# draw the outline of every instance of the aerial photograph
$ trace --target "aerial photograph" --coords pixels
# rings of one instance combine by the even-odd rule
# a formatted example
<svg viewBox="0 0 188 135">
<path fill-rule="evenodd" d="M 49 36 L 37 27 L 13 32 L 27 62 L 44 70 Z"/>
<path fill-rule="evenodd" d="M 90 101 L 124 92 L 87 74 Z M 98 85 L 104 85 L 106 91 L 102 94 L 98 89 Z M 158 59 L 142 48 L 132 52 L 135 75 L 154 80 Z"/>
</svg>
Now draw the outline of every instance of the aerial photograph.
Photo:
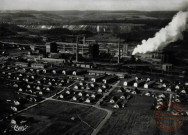
<svg viewBox="0 0 188 135">
<path fill-rule="evenodd" d="M 0 135 L 188 135 L 188 0 L 0 0 Z"/>
</svg>

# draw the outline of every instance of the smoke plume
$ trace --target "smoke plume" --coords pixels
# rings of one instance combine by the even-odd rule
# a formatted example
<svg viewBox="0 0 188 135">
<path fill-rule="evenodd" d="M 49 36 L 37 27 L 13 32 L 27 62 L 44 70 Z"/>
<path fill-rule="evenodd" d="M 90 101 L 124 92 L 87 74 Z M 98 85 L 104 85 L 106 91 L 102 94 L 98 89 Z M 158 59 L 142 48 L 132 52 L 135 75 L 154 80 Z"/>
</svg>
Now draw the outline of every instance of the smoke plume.
<svg viewBox="0 0 188 135">
<path fill-rule="evenodd" d="M 182 32 L 186 30 L 187 27 L 188 11 L 183 12 L 182 10 L 175 15 L 170 23 L 164 28 L 163 28 L 158 32 L 157 32 L 153 38 L 149 38 L 146 42 L 146 40 L 143 40 L 141 45 L 137 45 L 137 46 L 132 53 L 132 55 L 134 55 L 138 53 L 143 53 L 152 52 L 164 47 L 168 45 L 169 43 L 174 42 L 180 39 L 182 40 L 183 38 Z"/>
</svg>

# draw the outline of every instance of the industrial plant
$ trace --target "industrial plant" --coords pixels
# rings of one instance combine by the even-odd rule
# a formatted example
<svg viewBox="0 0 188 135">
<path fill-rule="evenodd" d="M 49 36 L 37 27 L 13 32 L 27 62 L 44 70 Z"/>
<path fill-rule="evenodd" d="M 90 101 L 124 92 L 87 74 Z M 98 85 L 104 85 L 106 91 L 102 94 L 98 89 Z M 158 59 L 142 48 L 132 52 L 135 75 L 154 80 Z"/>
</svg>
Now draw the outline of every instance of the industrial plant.
<svg viewBox="0 0 188 135">
<path fill-rule="evenodd" d="M 72 135 L 141 135 L 145 134 L 166 135 L 170 134 L 183 135 L 187 134 L 188 120 L 188 76 L 188 66 L 187 43 L 188 31 L 187 27 L 188 11 L 182 11 L 178 12 L 172 11 L 167 12 L 117 11 L 40 11 L 0 11 L 0 96 L 1 94 L 0 103 L 1 108 L 0 115 L 0 134 L 5 135 Z M 167 113 L 170 118 L 162 116 Z"/>
</svg>

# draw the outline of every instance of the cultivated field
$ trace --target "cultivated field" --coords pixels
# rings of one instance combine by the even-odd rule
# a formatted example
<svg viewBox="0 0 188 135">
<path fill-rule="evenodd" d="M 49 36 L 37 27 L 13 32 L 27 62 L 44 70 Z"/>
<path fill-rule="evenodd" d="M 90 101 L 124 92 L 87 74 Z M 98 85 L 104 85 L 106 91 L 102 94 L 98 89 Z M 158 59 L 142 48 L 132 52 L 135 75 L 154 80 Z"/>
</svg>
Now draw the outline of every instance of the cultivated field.
<svg viewBox="0 0 188 135">
<path fill-rule="evenodd" d="M 26 112 L 20 114 L 20 115 L 34 119 L 30 126 L 29 127 L 27 133 L 31 135 L 53 135 L 82 135 L 90 135 L 92 132 L 94 128 L 96 128 L 99 123 L 103 120 L 106 115 L 106 112 L 97 109 L 89 106 L 85 106 L 68 103 L 65 103 L 57 101 L 47 101 L 42 104 L 41 104 L 36 107 L 31 109 Z"/>
<path fill-rule="evenodd" d="M 150 109 L 153 102 L 153 99 L 150 97 L 143 97 L 135 95 L 131 100 L 130 100 L 127 106 L 129 106 L 125 109 L 120 109 L 114 110 L 114 111 L 111 117 L 107 122 L 103 128 L 100 132 L 99 135 L 107 135 L 111 134 L 120 135 L 142 135 L 149 134 L 149 135 L 153 134 L 153 131 L 155 128 L 154 122 L 152 116 L 152 110 Z"/>
</svg>

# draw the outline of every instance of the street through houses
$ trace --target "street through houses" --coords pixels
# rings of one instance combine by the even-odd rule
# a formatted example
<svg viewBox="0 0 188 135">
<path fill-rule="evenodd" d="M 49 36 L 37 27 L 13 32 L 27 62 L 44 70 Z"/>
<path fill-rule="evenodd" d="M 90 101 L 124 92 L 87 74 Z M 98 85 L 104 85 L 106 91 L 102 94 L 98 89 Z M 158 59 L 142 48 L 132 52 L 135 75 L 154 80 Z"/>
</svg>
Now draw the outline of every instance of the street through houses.
<svg viewBox="0 0 188 135">
<path fill-rule="evenodd" d="M 94 128 L 90 126 L 87 122 L 83 121 L 84 123 L 93 129 L 93 131 L 91 135 L 97 135 L 97 134 L 104 125 L 108 120 L 111 116 L 112 115 L 112 111 L 108 109 L 102 108 L 100 106 L 100 101 L 101 103 L 106 96 L 107 96 L 118 86 L 119 82 L 119 81 L 113 85 L 112 86 L 112 87 L 108 92 L 104 94 L 102 98 L 94 105 L 87 104 L 83 103 L 72 102 L 70 101 L 66 101 L 54 99 L 55 96 L 59 94 L 63 91 L 64 91 L 65 88 L 69 88 L 75 84 L 78 82 L 75 82 L 73 83 L 67 87 L 65 87 L 60 91 L 53 95 L 48 98 L 46 98 L 43 100 L 39 102 L 24 109 L 17 112 L 16 114 L 18 114 L 28 110 L 37 106 L 38 105 L 43 103 L 47 101 L 52 101 L 57 102 L 68 103 L 80 105 L 93 107 L 97 109 L 105 111 L 107 114 L 105 118 L 101 121 L 97 127 L 98 128 Z M 34 96 L 29 94 L 26 93 L 26 95 L 27 95 Z M 21 93 L 21 94 L 25 94 L 25 93 Z"/>
</svg>

